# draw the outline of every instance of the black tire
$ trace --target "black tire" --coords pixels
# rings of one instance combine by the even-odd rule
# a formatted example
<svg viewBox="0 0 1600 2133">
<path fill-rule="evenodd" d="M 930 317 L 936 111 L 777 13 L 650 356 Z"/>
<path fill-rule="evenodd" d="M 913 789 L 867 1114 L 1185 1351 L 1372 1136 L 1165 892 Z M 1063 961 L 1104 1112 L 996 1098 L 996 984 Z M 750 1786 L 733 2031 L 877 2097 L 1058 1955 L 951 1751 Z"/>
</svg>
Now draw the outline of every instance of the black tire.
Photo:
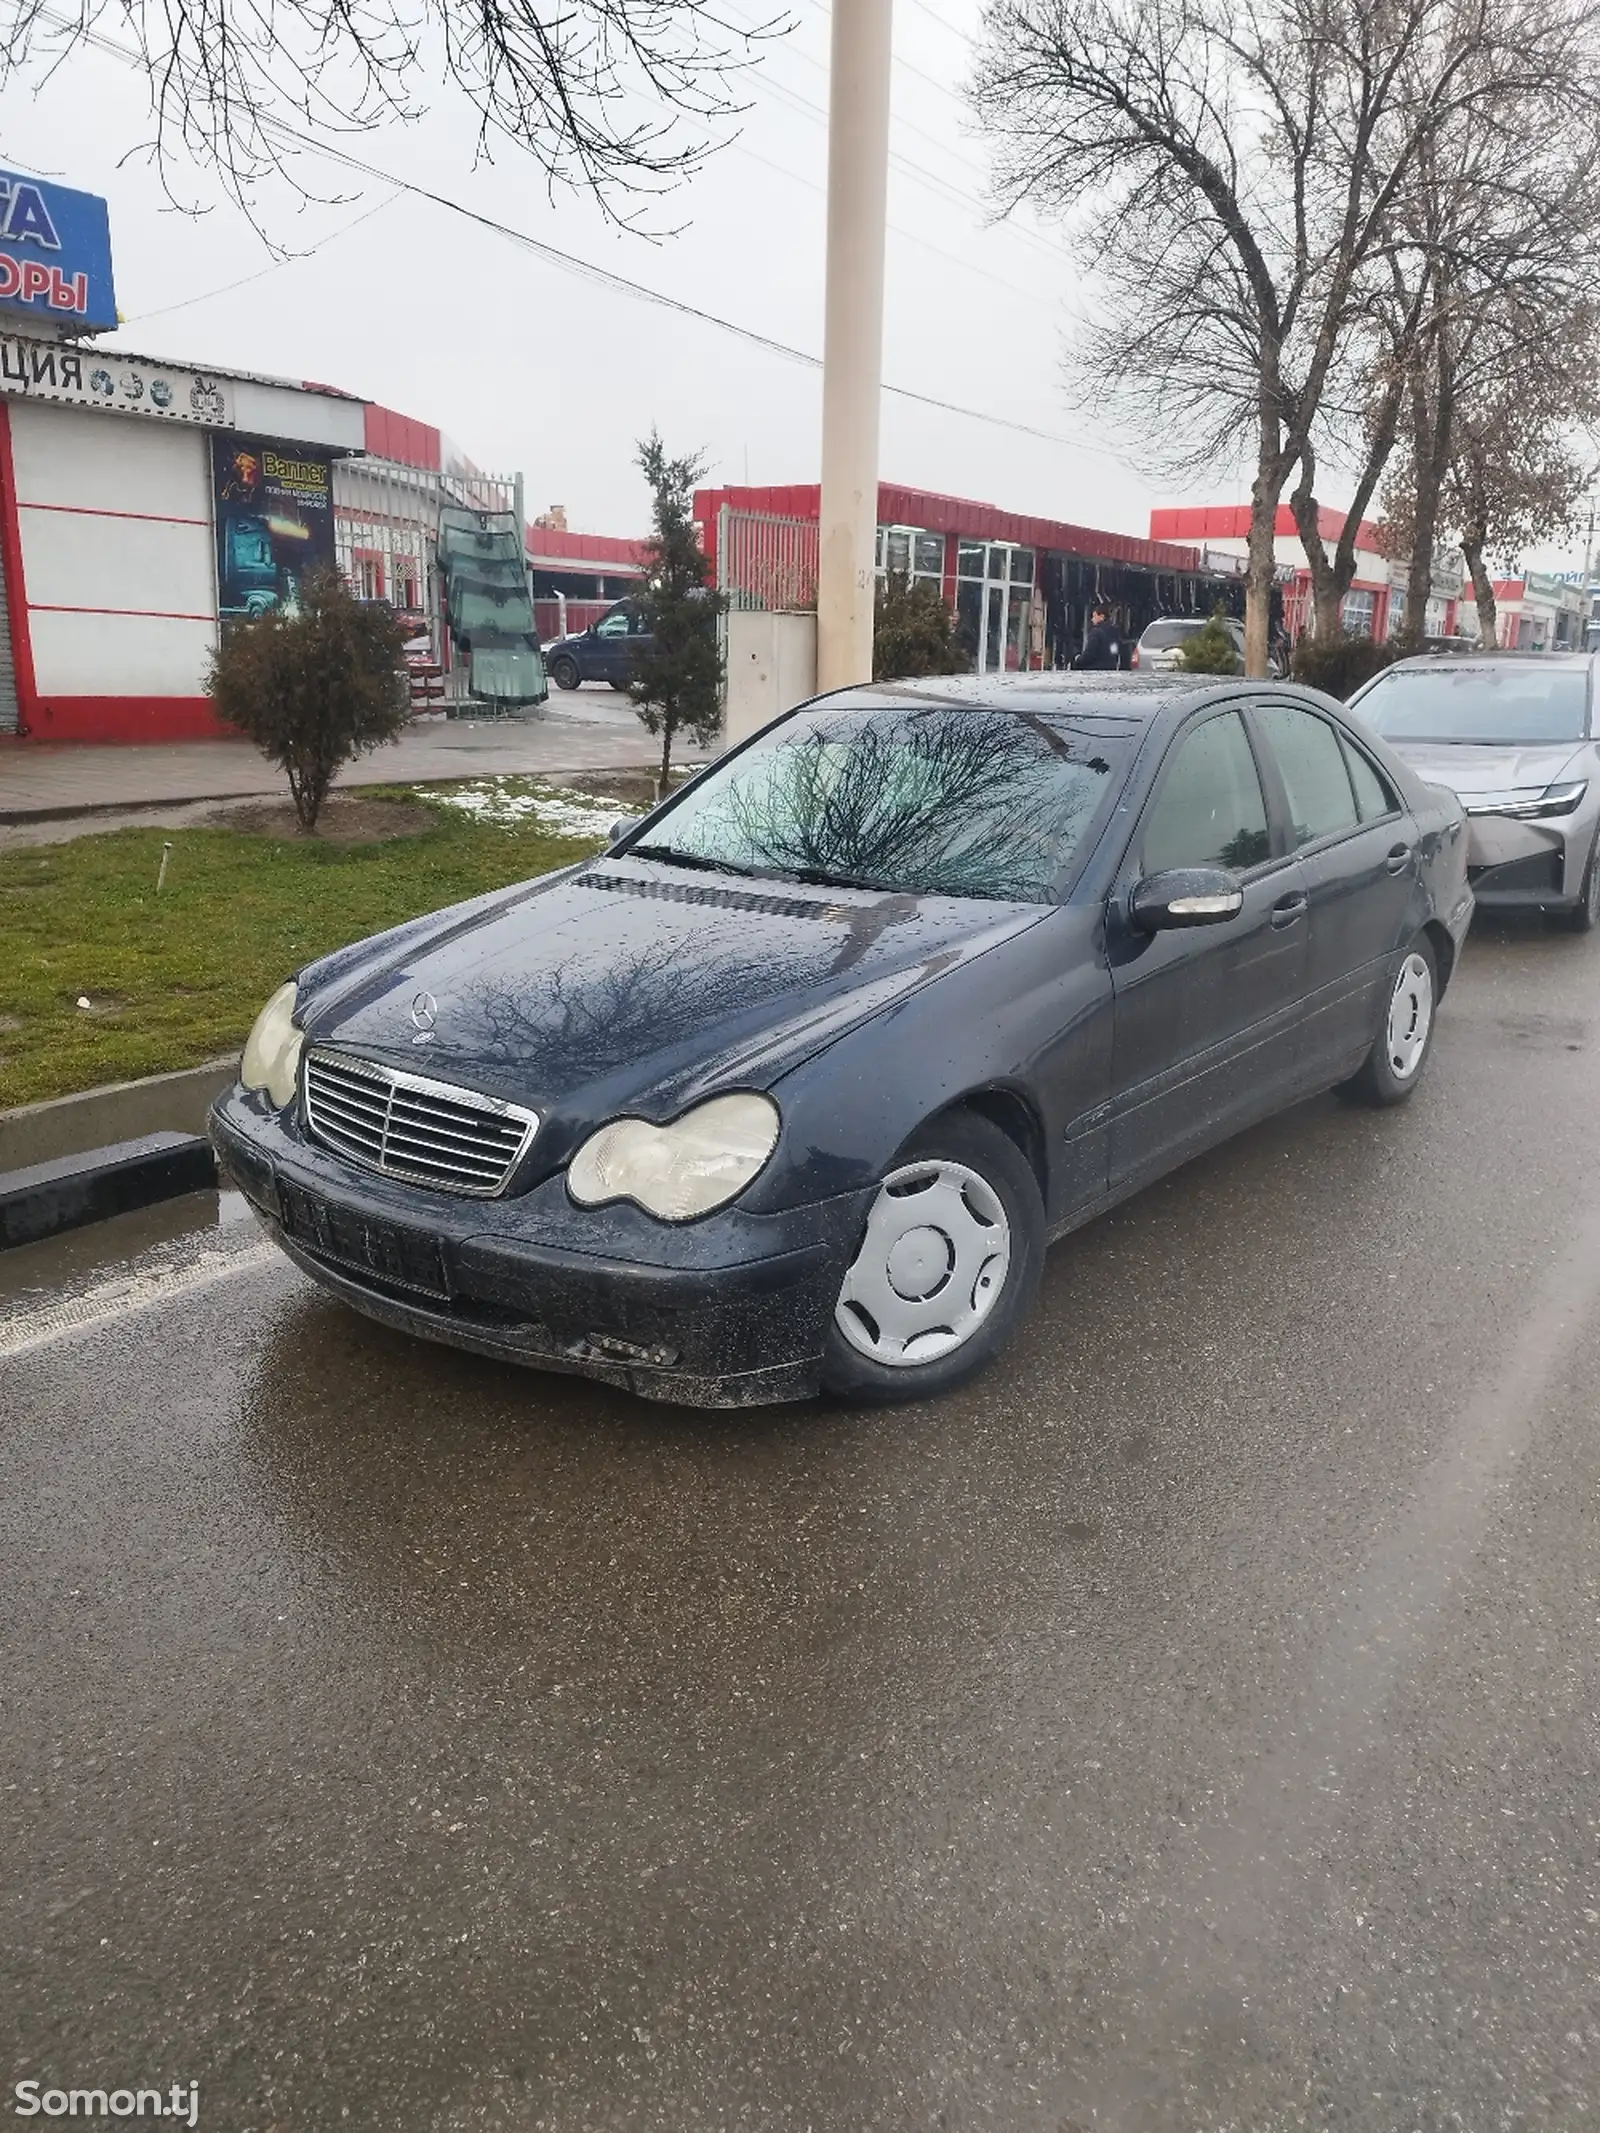
<svg viewBox="0 0 1600 2133">
<path fill-rule="evenodd" d="M 631 685 L 628 680 L 613 680 L 608 684 L 612 689 L 625 694 Z"/>
<path fill-rule="evenodd" d="M 934 1120 L 908 1142 L 891 1167 L 889 1176 L 922 1163 L 953 1163 L 976 1175 L 1001 1204 L 1009 1230 L 1010 1253 L 999 1292 L 970 1336 L 950 1352 L 924 1363 L 886 1364 L 861 1351 L 841 1329 L 837 1316 L 829 1331 L 821 1378 L 826 1392 L 853 1402 L 884 1404 L 930 1398 L 946 1392 L 976 1374 L 1006 1345 L 1032 1303 L 1041 1276 L 1046 1241 L 1044 1206 L 1032 1166 L 1014 1142 L 994 1124 L 973 1112 L 955 1111 Z M 857 1258 L 867 1243 L 868 1225 L 864 1225 Z"/>
<path fill-rule="evenodd" d="M 548 669 L 549 678 L 560 689 L 570 691 L 578 688 L 582 677 L 576 661 L 568 655 L 560 655 L 550 662 Z"/>
<path fill-rule="evenodd" d="M 1439 991 L 1437 957 L 1429 938 L 1421 933 L 1396 957 L 1384 995 L 1383 1021 L 1369 1053 L 1358 1072 L 1341 1086 L 1341 1092 L 1354 1100 L 1378 1107 L 1392 1106 L 1408 1100 L 1424 1076 L 1436 1028 Z M 1415 959 L 1425 966 L 1428 991 L 1428 1021 L 1419 1054 L 1402 1069 L 1403 1045 L 1398 1053 L 1391 1043 L 1391 1015 L 1398 996 L 1407 982 Z"/>
<path fill-rule="evenodd" d="M 1591 852 L 1584 876 L 1580 900 L 1577 907 L 1559 914 L 1564 929 L 1577 934 L 1591 933 L 1600 922 L 1600 835 L 1595 846 Z"/>
</svg>

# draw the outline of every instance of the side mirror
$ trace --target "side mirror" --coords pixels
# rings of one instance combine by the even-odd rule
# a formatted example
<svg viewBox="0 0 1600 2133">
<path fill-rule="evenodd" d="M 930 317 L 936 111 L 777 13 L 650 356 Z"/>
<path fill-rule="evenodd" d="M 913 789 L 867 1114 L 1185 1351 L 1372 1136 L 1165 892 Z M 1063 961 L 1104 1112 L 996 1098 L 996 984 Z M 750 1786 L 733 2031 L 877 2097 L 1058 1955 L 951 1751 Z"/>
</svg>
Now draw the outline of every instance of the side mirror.
<svg viewBox="0 0 1600 2133">
<path fill-rule="evenodd" d="M 621 840 L 638 826 L 642 818 L 623 817 L 614 821 L 610 827 L 608 839 L 609 848 L 614 849 Z"/>
<path fill-rule="evenodd" d="M 1172 869 L 1144 878 L 1133 888 L 1129 913 L 1132 924 L 1139 930 L 1151 934 L 1157 931 L 1225 923 L 1238 915 L 1243 908 L 1244 894 L 1232 874 L 1216 868 Z"/>
</svg>

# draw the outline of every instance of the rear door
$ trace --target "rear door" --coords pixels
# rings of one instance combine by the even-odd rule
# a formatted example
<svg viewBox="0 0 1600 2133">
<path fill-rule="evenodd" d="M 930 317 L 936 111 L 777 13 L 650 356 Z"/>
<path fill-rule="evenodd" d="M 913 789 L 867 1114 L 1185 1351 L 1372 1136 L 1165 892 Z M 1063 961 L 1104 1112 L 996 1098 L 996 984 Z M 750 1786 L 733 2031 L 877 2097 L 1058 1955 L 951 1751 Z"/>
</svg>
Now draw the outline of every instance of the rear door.
<svg viewBox="0 0 1600 2133">
<path fill-rule="evenodd" d="M 1357 1065 L 1377 1033 L 1394 956 L 1415 929 L 1419 884 L 1419 839 L 1415 825 L 1383 772 L 1337 723 L 1301 703 L 1255 702 L 1249 709 L 1268 776 L 1280 782 L 1292 849 L 1300 862 L 1310 903 L 1304 1044 L 1306 1078 L 1330 1077 Z"/>
<path fill-rule="evenodd" d="M 1306 968 L 1306 890 L 1299 862 L 1285 851 L 1282 824 L 1273 824 L 1250 733 L 1237 708 L 1205 713 L 1175 738 L 1125 859 L 1107 911 L 1107 950 L 1115 997 L 1110 1171 L 1113 1188 L 1134 1185 L 1278 1107 L 1294 1094 L 1299 1059 L 1298 1030 Z M 1143 934 L 1127 923 L 1128 899 L 1137 880 L 1170 868 L 1217 865 L 1235 874 L 1245 895 L 1241 914 L 1220 925 Z"/>
</svg>

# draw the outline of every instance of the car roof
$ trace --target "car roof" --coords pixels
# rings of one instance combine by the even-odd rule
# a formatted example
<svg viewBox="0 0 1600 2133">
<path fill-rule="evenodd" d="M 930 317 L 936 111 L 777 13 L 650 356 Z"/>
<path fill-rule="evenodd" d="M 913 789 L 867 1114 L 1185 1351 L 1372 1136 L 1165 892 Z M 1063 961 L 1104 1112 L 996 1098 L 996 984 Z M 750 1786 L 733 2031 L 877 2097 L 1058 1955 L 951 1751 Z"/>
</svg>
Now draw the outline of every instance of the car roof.
<svg viewBox="0 0 1600 2133">
<path fill-rule="evenodd" d="M 1507 650 L 1494 651 L 1422 653 L 1393 662 L 1373 676 L 1374 681 L 1389 673 L 1423 670 L 1431 672 L 1514 663 L 1581 668 L 1592 671 L 1600 655 L 1580 650 Z"/>
<path fill-rule="evenodd" d="M 978 710 L 1010 711 L 1019 715 L 1068 714 L 1074 717 L 1151 721 L 1167 714 L 1180 714 L 1223 695 L 1231 699 L 1251 695 L 1292 696 L 1328 709 L 1329 701 L 1318 693 L 1287 682 L 1231 676 L 1191 676 L 1181 673 L 1055 671 L 1033 673 L 931 677 L 865 684 L 813 700 L 817 703 L 850 703 L 864 710 L 915 702 Z"/>
</svg>

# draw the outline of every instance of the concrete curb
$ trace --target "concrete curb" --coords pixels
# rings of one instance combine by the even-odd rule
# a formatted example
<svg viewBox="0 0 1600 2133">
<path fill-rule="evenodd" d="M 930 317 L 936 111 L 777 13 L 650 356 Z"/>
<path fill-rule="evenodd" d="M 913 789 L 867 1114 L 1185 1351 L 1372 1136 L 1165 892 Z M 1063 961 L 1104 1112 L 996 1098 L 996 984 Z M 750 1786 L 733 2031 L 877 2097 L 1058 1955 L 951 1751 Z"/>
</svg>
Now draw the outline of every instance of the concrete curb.
<svg viewBox="0 0 1600 2133">
<path fill-rule="evenodd" d="M 210 1103 L 237 1077 L 238 1057 L 229 1055 L 189 1069 L 124 1083 L 107 1085 L 64 1097 L 0 1112 L 0 1174 L 102 1151 L 152 1134 L 203 1136 Z"/>
<path fill-rule="evenodd" d="M 215 1160 L 208 1141 L 198 1136 L 174 1132 L 157 1132 L 84 1153 L 0 1173 L 0 1250 L 32 1243 L 90 1223 L 216 1184 Z"/>
<path fill-rule="evenodd" d="M 130 814 L 192 806 L 227 805 L 287 799 L 287 786 L 280 784 L 249 791 L 192 792 L 171 796 L 0 809 L 0 828 L 117 814 Z M 656 765 L 632 763 L 507 771 L 467 771 L 440 773 L 387 772 L 383 775 L 337 780 L 332 791 L 349 797 L 372 785 L 436 785 L 469 784 L 499 776 L 530 776 L 556 784 L 571 777 L 654 776 Z M 684 758 L 678 769 L 690 772 L 702 769 L 710 758 Z"/>
</svg>

